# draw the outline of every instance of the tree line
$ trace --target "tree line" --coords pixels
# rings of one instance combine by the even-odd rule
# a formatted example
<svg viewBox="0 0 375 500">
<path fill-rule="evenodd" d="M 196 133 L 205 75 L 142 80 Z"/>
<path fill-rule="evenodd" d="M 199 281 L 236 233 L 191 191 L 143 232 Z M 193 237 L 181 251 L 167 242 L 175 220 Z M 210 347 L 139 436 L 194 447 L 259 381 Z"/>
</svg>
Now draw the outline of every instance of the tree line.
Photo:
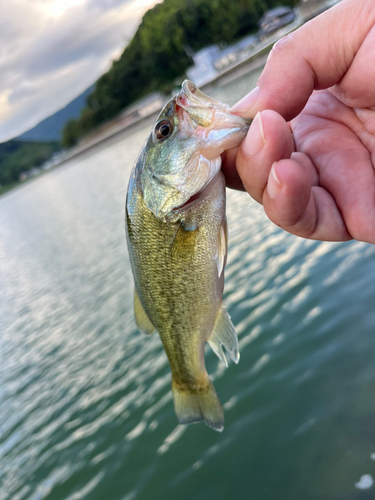
<svg viewBox="0 0 375 500">
<path fill-rule="evenodd" d="M 55 151 L 59 150 L 62 146 L 57 142 L 37 142 L 27 141 L 11 140 L 0 144 L 0 187 L 17 182 L 21 173 L 43 164 L 51 155 Z"/>
<path fill-rule="evenodd" d="M 145 13 L 135 35 L 118 60 L 114 61 L 110 70 L 99 78 L 93 91 L 89 96 L 78 120 L 68 120 L 63 131 L 63 144 L 68 147 L 72 146 L 83 136 L 100 124 L 113 117 L 128 105 L 154 91 L 169 91 L 174 87 L 176 79 L 181 76 L 192 63 L 188 55 L 191 50 L 196 51 L 210 44 L 231 43 L 248 34 L 258 31 L 258 22 L 265 11 L 281 4 L 294 6 L 299 0 L 217 0 L 165 0 Z"/>
</svg>

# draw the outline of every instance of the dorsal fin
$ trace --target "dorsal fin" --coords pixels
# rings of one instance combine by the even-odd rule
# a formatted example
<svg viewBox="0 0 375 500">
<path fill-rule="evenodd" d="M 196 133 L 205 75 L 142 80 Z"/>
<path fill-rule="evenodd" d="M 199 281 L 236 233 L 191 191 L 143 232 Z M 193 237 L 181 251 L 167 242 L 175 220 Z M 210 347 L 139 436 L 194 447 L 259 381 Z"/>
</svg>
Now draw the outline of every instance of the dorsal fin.
<svg viewBox="0 0 375 500">
<path fill-rule="evenodd" d="M 213 331 L 208 341 L 212 349 L 222 362 L 227 366 L 227 362 L 221 345 L 223 345 L 229 354 L 232 360 L 237 364 L 239 360 L 239 354 L 238 341 L 233 324 L 227 311 L 223 304 L 217 315 Z"/>
<path fill-rule="evenodd" d="M 141 303 L 137 290 L 135 288 L 134 293 L 134 309 L 135 319 L 138 329 L 143 333 L 147 334 L 151 334 L 156 330 L 149 319 Z"/>
</svg>

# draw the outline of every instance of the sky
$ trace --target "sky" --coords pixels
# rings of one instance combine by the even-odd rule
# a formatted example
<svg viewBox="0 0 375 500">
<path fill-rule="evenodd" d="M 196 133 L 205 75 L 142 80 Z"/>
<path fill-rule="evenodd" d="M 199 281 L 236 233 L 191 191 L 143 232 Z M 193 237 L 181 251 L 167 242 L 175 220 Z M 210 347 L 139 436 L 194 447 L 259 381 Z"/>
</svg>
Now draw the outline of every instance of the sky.
<svg viewBox="0 0 375 500">
<path fill-rule="evenodd" d="M 131 39 L 144 13 L 161 0 L 1 0 L 0 8 L 0 142 L 16 137 L 66 105 L 92 84 L 109 69 L 113 60 L 118 58 L 127 44 Z"/>
</svg>

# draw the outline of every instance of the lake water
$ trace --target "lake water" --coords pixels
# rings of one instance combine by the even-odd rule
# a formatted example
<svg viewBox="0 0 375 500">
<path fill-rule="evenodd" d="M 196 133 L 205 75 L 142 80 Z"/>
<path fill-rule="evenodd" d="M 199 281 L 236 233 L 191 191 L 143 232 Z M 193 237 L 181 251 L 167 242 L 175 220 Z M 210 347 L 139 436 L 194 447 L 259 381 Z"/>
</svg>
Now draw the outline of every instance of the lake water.
<svg viewBox="0 0 375 500">
<path fill-rule="evenodd" d="M 177 425 L 170 388 L 170 370 L 158 336 L 146 337 L 137 331 L 132 314 L 133 285 L 124 232 L 124 206 L 126 186 L 131 167 L 152 124 L 145 124 L 0 198 L 0 500 L 121 500 L 205 500 L 209 499 L 300 500 L 347 500 L 375 498 L 375 382 L 375 246 L 353 242 L 338 244 L 302 240 L 277 229 L 265 216 L 261 207 L 243 193 L 228 191 L 229 251 L 224 299 L 239 334 L 241 362 L 225 369 L 213 353 L 207 350 L 207 366 L 225 409 L 225 430 L 220 434 L 201 424 L 185 427 Z M 259 71 L 214 90 L 211 94 L 231 104 L 253 86 Z"/>
</svg>

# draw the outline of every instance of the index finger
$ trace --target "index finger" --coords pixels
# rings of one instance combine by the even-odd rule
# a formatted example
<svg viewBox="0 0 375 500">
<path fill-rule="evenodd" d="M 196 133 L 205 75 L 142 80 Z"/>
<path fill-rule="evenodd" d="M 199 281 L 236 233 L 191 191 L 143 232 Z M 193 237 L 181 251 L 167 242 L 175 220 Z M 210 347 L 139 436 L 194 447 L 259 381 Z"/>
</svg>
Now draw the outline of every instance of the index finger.
<svg viewBox="0 0 375 500">
<path fill-rule="evenodd" d="M 345 74 L 375 21 L 375 11 L 373 1 L 365 0 L 343 0 L 340 4 L 323 13 L 294 32 L 283 38 L 276 43 L 270 54 L 263 72 L 255 89 L 231 109 L 238 115 L 249 117 L 254 117 L 257 112 L 267 109 L 271 109 L 278 112 L 288 121 L 294 118 L 301 112 L 310 96 L 314 90 L 329 88 L 339 82 Z"/>
</svg>

